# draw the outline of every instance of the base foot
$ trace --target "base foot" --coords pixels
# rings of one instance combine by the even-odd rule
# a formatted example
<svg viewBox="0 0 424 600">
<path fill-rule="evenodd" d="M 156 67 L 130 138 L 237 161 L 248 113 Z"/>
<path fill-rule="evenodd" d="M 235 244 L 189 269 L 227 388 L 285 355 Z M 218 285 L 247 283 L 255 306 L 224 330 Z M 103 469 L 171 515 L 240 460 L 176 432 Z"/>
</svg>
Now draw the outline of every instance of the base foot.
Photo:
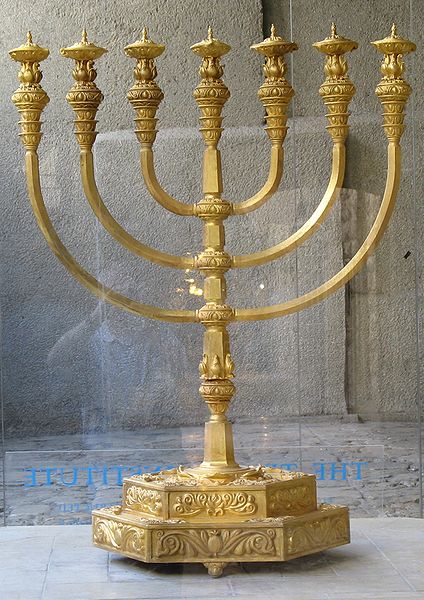
<svg viewBox="0 0 424 600">
<path fill-rule="evenodd" d="M 213 578 L 217 578 L 221 576 L 226 565 L 226 563 L 222 562 L 212 562 L 208 563 L 204 563 L 204 565 L 207 569 L 208 570 L 208 574 Z"/>
</svg>

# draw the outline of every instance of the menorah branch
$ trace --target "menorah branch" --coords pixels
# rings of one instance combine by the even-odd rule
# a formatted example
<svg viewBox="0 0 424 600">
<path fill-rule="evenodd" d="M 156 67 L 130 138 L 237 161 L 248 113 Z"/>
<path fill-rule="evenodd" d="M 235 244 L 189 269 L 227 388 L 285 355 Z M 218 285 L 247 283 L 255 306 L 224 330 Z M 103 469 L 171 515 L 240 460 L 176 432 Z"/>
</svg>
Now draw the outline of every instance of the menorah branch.
<svg viewBox="0 0 424 600">
<path fill-rule="evenodd" d="M 165 46 L 154 42 L 148 37 L 147 28 L 143 28 L 141 40 L 129 45 L 125 49 L 126 55 L 137 60 L 134 70 L 135 81 L 127 96 L 136 113 L 135 122 L 136 126 L 135 131 L 138 140 L 141 146 L 141 170 L 146 187 L 153 198 L 165 209 L 175 214 L 183 216 L 194 216 L 194 205 L 185 204 L 173 198 L 160 186 L 155 173 L 152 146 L 156 138 L 157 131 L 156 126 L 157 122 L 156 113 L 160 103 L 164 97 L 162 91 L 156 82 L 157 71 L 155 61 L 165 50 Z"/>
<path fill-rule="evenodd" d="M 152 197 L 163 207 L 170 212 L 183 216 L 193 216 L 195 213 L 195 205 L 183 203 L 175 199 L 162 189 L 158 181 L 155 173 L 153 152 L 151 148 L 146 146 L 141 146 L 140 157 L 141 170 L 146 187 Z"/>
<path fill-rule="evenodd" d="M 194 265 L 194 259 L 190 257 L 180 257 L 159 251 L 148 246 L 140 242 L 126 231 L 114 218 L 107 208 L 102 199 L 96 184 L 94 170 L 93 155 L 91 151 L 82 151 L 80 155 L 80 163 L 81 177 L 85 194 L 90 205 L 98 220 L 103 226 L 120 244 L 133 253 L 143 258 L 164 266 L 182 269 L 193 269 Z"/>
<path fill-rule="evenodd" d="M 267 180 L 261 190 L 249 199 L 233 204 L 233 215 L 239 215 L 246 214 L 260 207 L 277 191 L 283 175 L 284 153 L 283 147 L 280 145 L 272 145 L 271 150 L 269 173 Z"/>
<path fill-rule="evenodd" d="M 195 311 L 183 310 L 169 310 L 138 302 L 123 295 L 105 286 L 89 273 L 75 260 L 59 238 L 49 217 L 42 195 L 40 181 L 38 155 L 33 151 L 27 151 L 25 156 L 28 193 L 37 222 L 50 248 L 75 279 L 76 279 L 98 297 L 128 312 L 141 316 L 157 320 L 176 322 L 196 322 L 198 319 Z"/>
<path fill-rule="evenodd" d="M 314 290 L 295 299 L 279 304 L 253 309 L 235 309 L 235 321 L 263 320 L 282 316 L 298 312 L 312 306 L 331 295 L 348 282 L 363 266 L 378 244 L 385 231 L 394 208 L 399 187 L 401 160 L 401 147 L 396 144 L 388 144 L 388 167 L 385 190 L 380 208 L 370 232 L 359 249 L 349 262 L 336 275 Z"/>
<path fill-rule="evenodd" d="M 288 42 L 276 35 L 274 25 L 271 30 L 271 35 L 262 42 L 251 46 L 251 48 L 266 58 L 263 68 L 265 79 L 258 92 L 258 96 L 264 107 L 266 124 L 265 130 L 271 142 L 271 153 L 270 168 L 268 178 L 262 189 L 251 198 L 234 205 L 232 214 L 239 215 L 248 213 L 262 206 L 277 190 L 282 177 L 284 155 L 282 147 L 287 133 L 287 109 L 295 92 L 285 77 L 286 68 L 285 55 L 296 50 L 298 46 L 292 42 Z"/>
<path fill-rule="evenodd" d="M 232 266 L 238 268 L 250 267 L 266 263 L 281 257 L 293 250 L 314 234 L 325 219 L 337 198 L 343 183 L 346 163 L 345 142 L 349 128 L 348 121 L 349 115 L 348 106 L 355 92 L 354 86 L 347 75 L 348 67 L 344 54 L 357 48 L 357 43 L 337 34 L 335 26 L 333 23 L 331 36 L 313 45 L 327 57 L 324 68 L 326 78 L 319 91 L 328 110 L 327 116 L 328 122 L 327 130 L 333 141 L 332 168 L 330 179 L 325 194 L 314 212 L 302 227 L 285 240 L 266 250 L 247 255 L 233 256 Z M 269 98 L 275 96 L 272 106 L 275 111 L 275 106 L 279 97 L 274 91 L 276 73 L 276 68 L 273 62 L 267 62 L 264 68 L 266 76 L 265 84 L 261 88 L 259 94 L 269 112 Z M 253 48 L 268 56 L 270 61 L 284 41 L 274 36 Z M 285 80 L 281 80 L 277 80 L 283 90 L 280 95 L 290 97 Z M 282 53 L 285 48 L 284 44 L 278 52 Z"/>
<path fill-rule="evenodd" d="M 285 240 L 265 250 L 246 255 L 235 255 L 232 259 L 232 266 L 236 268 L 246 268 L 266 263 L 277 259 L 289 253 L 301 244 L 315 233 L 327 216 L 338 197 L 343 183 L 345 172 L 346 152 L 344 144 L 338 143 L 333 146 L 332 169 L 327 189 L 321 201 L 309 219 L 305 222 L 303 226 Z"/>
</svg>

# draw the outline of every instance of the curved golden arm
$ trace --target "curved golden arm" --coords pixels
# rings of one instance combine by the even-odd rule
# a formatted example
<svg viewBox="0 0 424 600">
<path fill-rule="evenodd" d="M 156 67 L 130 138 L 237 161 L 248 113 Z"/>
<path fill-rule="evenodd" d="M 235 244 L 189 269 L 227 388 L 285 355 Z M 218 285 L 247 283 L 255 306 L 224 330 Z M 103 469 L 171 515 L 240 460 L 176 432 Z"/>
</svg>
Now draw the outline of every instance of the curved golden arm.
<svg viewBox="0 0 424 600">
<path fill-rule="evenodd" d="M 51 249 L 58 258 L 75 278 L 97 296 L 131 313 L 154 319 L 175 322 L 197 322 L 196 312 L 188 310 L 170 310 L 159 308 L 130 299 L 104 286 L 75 261 L 58 236 L 49 217 L 43 200 L 40 183 L 38 156 L 34 150 L 28 150 L 25 157 L 28 192 L 38 224 Z"/>
<path fill-rule="evenodd" d="M 141 40 L 129 45 L 125 49 L 126 55 L 137 60 L 134 72 L 135 81 L 128 93 L 127 98 L 134 108 L 136 113 L 135 123 L 136 123 L 135 133 L 141 145 L 141 169 L 145 184 L 152 197 L 167 210 L 175 214 L 183 216 L 195 216 L 195 209 L 194 205 L 183 203 L 175 199 L 163 190 L 156 177 L 154 165 L 152 146 L 155 140 L 157 132 L 156 128 L 157 120 L 155 116 L 160 103 L 164 96 L 160 88 L 155 81 L 157 74 L 155 59 L 161 55 L 165 49 L 164 44 L 157 44 L 148 38 L 147 30 L 145 27 Z"/>
<path fill-rule="evenodd" d="M 388 168 L 386 185 L 382 202 L 379 211 L 372 227 L 367 237 L 357 252 L 347 264 L 332 278 L 314 290 L 295 299 L 280 304 L 254 309 L 235 309 L 235 321 L 262 320 L 282 316 L 300 311 L 313 305 L 329 296 L 345 284 L 357 273 L 378 244 L 386 228 L 394 207 L 399 186 L 400 174 L 401 151 L 400 146 L 395 143 L 390 143 L 388 147 Z"/>
<path fill-rule="evenodd" d="M 110 234 L 114 238 L 127 249 L 135 254 L 153 262 L 169 267 L 184 269 L 194 269 L 194 259 L 189 257 L 180 257 L 161 252 L 150 247 L 140 242 L 132 236 L 116 221 L 103 202 L 98 190 L 95 179 L 93 157 L 91 150 L 85 149 L 80 152 L 80 163 L 81 177 L 85 194 L 90 205 L 94 213 L 99 221 Z"/>
<path fill-rule="evenodd" d="M 142 146 L 140 158 L 141 162 L 141 169 L 146 187 L 153 198 L 162 206 L 169 211 L 175 214 L 185 216 L 191 216 L 195 215 L 195 205 L 191 204 L 186 204 L 174 199 L 162 189 L 156 177 L 154 166 L 152 147 Z"/>
<path fill-rule="evenodd" d="M 238 268 L 244 268 L 262 264 L 276 259 L 288 253 L 309 238 L 319 227 L 332 207 L 337 198 L 344 179 L 346 154 L 344 143 L 340 142 L 336 142 L 333 146 L 332 171 L 327 189 L 321 201 L 311 216 L 302 227 L 282 242 L 272 247 L 262 251 L 246 255 L 234 256 L 232 260 L 232 266 Z"/>
<path fill-rule="evenodd" d="M 233 215 L 239 215 L 246 214 L 260 207 L 277 191 L 282 177 L 283 171 L 284 151 L 282 146 L 279 144 L 277 145 L 272 145 L 271 152 L 269 172 L 267 180 L 261 190 L 256 194 L 250 198 L 237 204 L 233 204 Z"/>
</svg>

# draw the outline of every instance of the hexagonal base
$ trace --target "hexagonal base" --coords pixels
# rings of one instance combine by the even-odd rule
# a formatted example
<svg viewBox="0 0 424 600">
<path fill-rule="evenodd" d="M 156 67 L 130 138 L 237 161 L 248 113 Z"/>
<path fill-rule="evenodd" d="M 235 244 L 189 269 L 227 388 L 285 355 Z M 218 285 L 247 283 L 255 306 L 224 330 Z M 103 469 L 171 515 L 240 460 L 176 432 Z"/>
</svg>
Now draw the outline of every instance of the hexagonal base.
<svg viewBox="0 0 424 600">
<path fill-rule="evenodd" d="M 193 478 L 182 469 L 133 477 L 124 480 L 123 505 L 93 511 L 93 542 L 96 546 L 149 563 L 175 563 L 203 562 L 212 576 L 219 576 L 227 563 L 238 562 L 284 561 L 350 542 L 348 508 L 324 504 L 316 506 L 315 476 L 258 467 L 228 482 Z"/>
</svg>

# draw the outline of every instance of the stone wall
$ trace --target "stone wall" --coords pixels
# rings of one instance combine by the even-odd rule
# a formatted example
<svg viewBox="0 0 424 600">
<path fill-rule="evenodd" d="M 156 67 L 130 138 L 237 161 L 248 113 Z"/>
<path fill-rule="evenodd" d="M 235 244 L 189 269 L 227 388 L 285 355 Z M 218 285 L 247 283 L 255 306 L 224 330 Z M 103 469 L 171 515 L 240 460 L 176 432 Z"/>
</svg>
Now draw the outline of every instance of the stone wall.
<svg viewBox="0 0 424 600">
<path fill-rule="evenodd" d="M 159 112 L 160 130 L 155 148 L 158 177 L 165 189 L 180 199 L 191 202 L 199 200 L 202 144 L 197 128 L 197 109 L 190 93 L 198 82 L 198 59 L 188 47 L 205 36 L 209 22 L 219 38 L 231 44 L 234 50 L 225 58 L 225 80 L 233 95 L 225 108 L 225 128 L 222 143 L 225 195 L 236 202 L 253 194 L 266 179 L 269 145 L 261 127 L 262 109 L 255 94 L 262 80 L 260 60 L 248 47 L 262 38 L 262 27 L 273 20 L 287 38 L 292 33 L 300 47 L 291 64 L 296 97 L 286 144 L 285 178 L 278 194 L 256 213 L 227 221 L 227 251 L 241 254 L 267 247 L 290 235 L 313 211 L 327 185 L 332 147 L 325 131 L 324 111 L 317 90 L 322 80 L 322 58 L 309 46 L 327 35 L 330 18 L 337 18 L 341 34 L 360 41 L 361 47 L 348 59 L 358 95 L 352 104 L 352 128 L 348 146 L 348 171 L 342 198 L 320 231 L 294 255 L 265 266 L 228 274 L 229 301 L 236 307 L 280 302 L 312 288 L 338 271 L 365 237 L 385 186 L 385 138 L 381 128 L 380 107 L 373 93 L 379 77 L 379 58 L 367 41 L 387 35 L 392 17 L 396 15 L 400 32 L 419 41 L 421 15 L 414 14 L 414 32 L 409 33 L 410 11 L 404 2 L 327 1 L 217 0 L 124 0 L 120 3 L 36 0 L 29 5 L 19 0 L 3 14 L 1 66 L 4 75 L 0 102 L 3 142 L 0 148 L 2 217 L 1 224 L 1 283 L 3 406 L 7 435 L 103 431 L 152 425 L 201 423 L 206 412 L 197 392 L 197 367 L 201 354 L 202 327 L 151 322 L 121 312 L 97 300 L 75 282 L 53 256 L 37 228 L 26 195 L 23 170 L 23 152 L 17 137 L 17 113 L 8 98 L 16 86 L 16 70 L 5 51 L 22 43 L 29 26 L 36 41 L 51 48 L 51 57 L 43 64 L 44 86 L 52 99 L 44 114 L 44 137 L 40 148 L 42 183 L 48 208 L 60 235 L 79 261 L 104 283 L 145 302 L 194 308 L 202 299 L 189 293 L 190 284 L 202 288 L 197 273 L 181 273 L 146 263 L 123 250 L 99 227 L 83 196 L 78 174 L 78 148 L 72 133 L 72 113 L 63 98 L 71 84 L 71 63 L 58 55 L 58 48 L 76 42 L 82 22 L 95 42 L 110 49 L 98 63 L 98 84 L 106 98 L 99 112 L 99 135 L 95 146 L 96 174 L 104 201 L 121 224 L 144 242 L 176 254 L 195 252 L 201 247 L 201 226 L 198 220 L 174 216 L 157 206 L 144 189 L 138 169 L 138 146 L 132 131 L 132 110 L 124 96 L 132 81 L 132 65 L 121 49 L 138 38 L 146 21 L 153 39 L 167 44 L 166 54 L 158 60 L 158 81 L 166 95 Z M 414 228 L 423 209 L 415 206 L 421 175 L 415 166 L 422 155 L 420 128 L 421 100 L 416 93 L 414 119 L 410 105 L 399 204 L 382 245 L 363 273 L 344 291 L 299 315 L 272 321 L 231 326 L 238 388 L 230 416 L 354 414 L 391 418 L 412 416 L 416 413 L 415 274 L 417 239 Z M 418 80 L 417 63 L 408 60 L 408 80 Z"/>
</svg>

